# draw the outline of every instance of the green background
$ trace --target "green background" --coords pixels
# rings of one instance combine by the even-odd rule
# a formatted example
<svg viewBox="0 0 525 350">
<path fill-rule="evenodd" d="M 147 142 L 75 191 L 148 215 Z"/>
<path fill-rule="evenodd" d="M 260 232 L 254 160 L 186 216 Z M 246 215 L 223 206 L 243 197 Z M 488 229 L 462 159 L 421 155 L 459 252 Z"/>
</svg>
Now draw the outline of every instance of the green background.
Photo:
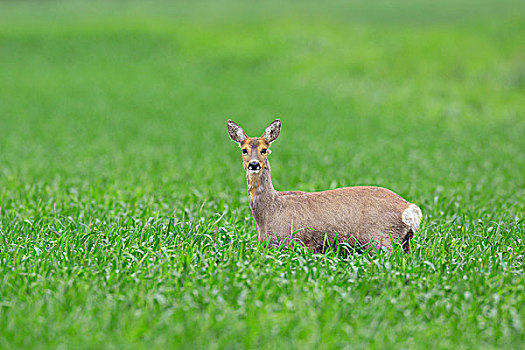
<svg viewBox="0 0 525 350">
<path fill-rule="evenodd" d="M 286 348 L 517 348 L 525 342 L 525 222 L 525 3 L 521 1 L 417 1 L 359 1 L 269 1 L 133 2 L 103 1 L 0 1 L 0 348 Z M 351 185 L 377 185 L 390 188 L 423 209 L 423 225 L 413 241 L 413 252 L 342 257 L 259 247 L 248 203 L 239 148 L 227 137 L 226 118 L 236 120 L 250 136 L 258 136 L 275 117 L 282 118 L 282 131 L 270 155 L 274 187 L 279 190 L 322 190 Z"/>
</svg>

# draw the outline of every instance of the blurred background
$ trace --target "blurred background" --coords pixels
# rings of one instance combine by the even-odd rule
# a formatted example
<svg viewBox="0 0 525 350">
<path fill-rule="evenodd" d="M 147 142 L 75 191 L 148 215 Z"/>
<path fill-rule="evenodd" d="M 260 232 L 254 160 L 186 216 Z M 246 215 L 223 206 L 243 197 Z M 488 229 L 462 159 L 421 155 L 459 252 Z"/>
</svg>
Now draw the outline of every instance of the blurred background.
<svg viewBox="0 0 525 350">
<path fill-rule="evenodd" d="M 225 122 L 229 117 L 244 127 L 248 134 L 257 137 L 276 116 L 283 120 L 282 136 L 273 146 L 273 176 L 276 189 L 318 190 L 353 184 L 374 184 L 389 187 L 417 201 L 430 204 L 438 192 L 460 193 L 467 202 L 493 188 L 487 203 L 503 199 L 520 206 L 515 193 L 523 194 L 525 114 L 525 5 L 523 1 L 332 1 L 324 4 L 317 1 L 226 1 L 0 1 L 0 162 L 4 187 L 38 183 L 84 191 L 94 187 L 169 196 L 222 195 L 244 202 L 245 186 L 238 148 L 227 137 Z"/>
<path fill-rule="evenodd" d="M 0 349 L 8 348 L 228 348 L 373 348 L 480 348 L 522 349 L 524 334 L 525 141 L 525 0 L 267 1 L 0 1 Z M 282 121 L 281 135 L 272 145 L 272 175 L 275 189 L 316 191 L 351 185 L 380 185 L 391 189 L 422 208 L 424 221 L 412 243 L 412 253 L 357 254 L 344 258 L 332 253 L 319 255 L 298 251 L 264 249 L 259 247 L 246 193 L 246 181 L 239 148 L 227 136 L 226 119 L 236 120 L 250 136 L 257 136 L 278 116 Z"/>
</svg>

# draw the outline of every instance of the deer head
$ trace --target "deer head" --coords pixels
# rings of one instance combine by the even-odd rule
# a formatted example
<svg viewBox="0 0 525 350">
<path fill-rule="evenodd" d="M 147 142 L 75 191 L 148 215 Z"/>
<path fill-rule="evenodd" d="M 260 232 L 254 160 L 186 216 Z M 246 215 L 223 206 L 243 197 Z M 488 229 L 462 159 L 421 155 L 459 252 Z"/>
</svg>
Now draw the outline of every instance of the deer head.
<svg viewBox="0 0 525 350">
<path fill-rule="evenodd" d="M 243 166 L 247 173 L 251 175 L 256 175 L 261 173 L 261 172 L 267 164 L 267 156 L 271 153 L 269 149 L 271 143 L 279 136 L 281 125 L 280 119 L 275 119 L 265 130 L 262 136 L 252 138 L 247 136 L 247 135 L 241 127 L 231 120 L 226 121 L 229 135 L 232 140 L 238 143 L 242 150 Z"/>
</svg>

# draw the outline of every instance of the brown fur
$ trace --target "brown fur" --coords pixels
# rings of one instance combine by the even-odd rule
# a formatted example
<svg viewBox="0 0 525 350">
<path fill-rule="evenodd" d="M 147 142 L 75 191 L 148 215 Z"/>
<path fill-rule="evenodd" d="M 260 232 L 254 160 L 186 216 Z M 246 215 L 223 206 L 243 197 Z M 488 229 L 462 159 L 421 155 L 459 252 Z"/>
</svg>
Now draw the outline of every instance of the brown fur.
<svg viewBox="0 0 525 350">
<path fill-rule="evenodd" d="M 376 246 L 381 245 L 390 250 L 393 242 L 399 242 L 407 253 L 410 248 L 410 240 L 414 233 L 414 228 L 406 224 L 402 219 L 402 213 L 412 204 L 386 188 L 367 186 L 349 187 L 320 192 L 308 192 L 294 191 L 278 192 L 273 187 L 267 154 L 261 154 L 261 149 L 269 147 L 269 142 L 262 137 L 256 138 L 247 137 L 240 143 L 241 147 L 249 151 L 243 158 L 245 170 L 250 161 L 257 159 L 262 167 L 259 173 L 247 173 L 249 203 L 255 220 L 258 239 L 259 243 L 268 242 L 273 245 L 283 243 L 287 245 L 298 242 L 315 251 L 322 252 L 334 245 L 345 243 L 367 245 L 372 242 Z M 275 131 L 267 130 L 264 135 L 270 135 L 276 139 Z M 280 129 L 279 121 L 277 134 Z"/>
<path fill-rule="evenodd" d="M 246 170 L 249 162 L 253 159 L 257 159 L 262 169 L 265 165 L 267 160 L 267 155 L 261 153 L 262 149 L 268 149 L 270 145 L 265 139 L 261 137 L 257 138 L 251 138 L 247 137 L 241 144 L 241 149 L 246 149 L 248 154 L 243 154 L 243 159 L 244 169 Z"/>
</svg>

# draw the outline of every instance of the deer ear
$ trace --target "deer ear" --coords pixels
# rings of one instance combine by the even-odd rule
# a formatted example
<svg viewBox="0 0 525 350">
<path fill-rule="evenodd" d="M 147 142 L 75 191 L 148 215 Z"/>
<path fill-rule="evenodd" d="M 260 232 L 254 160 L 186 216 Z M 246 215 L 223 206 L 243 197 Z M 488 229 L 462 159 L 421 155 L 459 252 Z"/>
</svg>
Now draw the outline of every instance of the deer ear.
<svg viewBox="0 0 525 350">
<path fill-rule="evenodd" d="M 238 143 L 242 143 L 247 137 L 246 133 L 244 131 L 241 127 L 231 120 L 227 120 L 227 127 L 230 138 L 234 141 Z"/>
<path fill-rule="evenodd" d="M 262 136 L 268 143 L 272 143 L 279 135 L 281 126 L 281 122 L 280 119 L 276 119 L 268 126 Z"/>
</svg>

